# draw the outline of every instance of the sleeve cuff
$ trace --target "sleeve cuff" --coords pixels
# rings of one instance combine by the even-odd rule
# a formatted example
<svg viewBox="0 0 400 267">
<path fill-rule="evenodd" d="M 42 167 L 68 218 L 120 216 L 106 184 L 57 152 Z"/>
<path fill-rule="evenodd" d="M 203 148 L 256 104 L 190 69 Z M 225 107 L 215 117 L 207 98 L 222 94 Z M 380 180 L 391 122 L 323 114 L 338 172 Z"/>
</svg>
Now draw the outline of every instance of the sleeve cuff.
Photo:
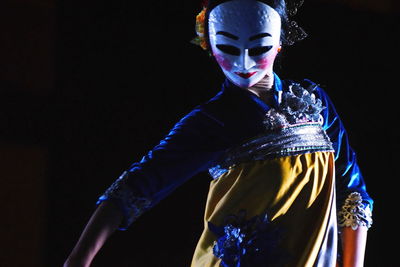
<svg viewBox="0 0 400 267">
<path fill-rule="evenodd" d="M 140 197 L 135 196 L 130 188 L 126 183 L 127 172 L 125 171 L 105 192 L 102 196 L 99 197 L 97 204 L 98 205 L 104 201 L 109 200 L 113 200 L 122 211 L 124 215 L 124 219 L 122 223 L 119 228 L 119 230 L 125 230 L 140 216 L 147 210 L 151 207 L 151 200 L 146 198 Z"/>
<path fill-rule="evenodd" d="M 364 204 L 361 194 L 357 192 L 353 192 L 348 195 L 342 207 L 338 212 L 338 225 L 341 227 L 351 227 L 354 231 L 360 226 L 365 226 L 369 229 L 371 227 L 373 222 L 372 218 L 372 214 L 370 206 L 368 204 Z"/>
</svg>

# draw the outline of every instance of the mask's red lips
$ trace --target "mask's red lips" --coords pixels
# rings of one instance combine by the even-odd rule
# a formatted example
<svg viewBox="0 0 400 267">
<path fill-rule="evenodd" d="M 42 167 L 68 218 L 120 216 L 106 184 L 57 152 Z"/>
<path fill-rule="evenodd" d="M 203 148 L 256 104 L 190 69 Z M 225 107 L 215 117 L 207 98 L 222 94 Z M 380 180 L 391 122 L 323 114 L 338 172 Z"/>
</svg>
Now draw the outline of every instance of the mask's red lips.
<svg viewBox="0 0 400 267">
<path fill-rule="evenodd" d="M 234 73 L 241 77 L 247 79 L 254 75 L 256 72 L 252 72 L 244 73 L 240 72 L 236 72 Z"/>
</svg>

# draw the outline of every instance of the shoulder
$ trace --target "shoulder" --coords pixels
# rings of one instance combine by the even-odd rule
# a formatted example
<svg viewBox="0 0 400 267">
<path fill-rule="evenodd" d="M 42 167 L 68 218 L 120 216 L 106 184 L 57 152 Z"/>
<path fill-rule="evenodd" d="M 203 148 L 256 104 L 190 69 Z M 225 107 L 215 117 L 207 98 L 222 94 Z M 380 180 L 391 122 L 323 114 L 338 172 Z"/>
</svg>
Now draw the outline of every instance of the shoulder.
<svg viewBox="0 0 400 267">
<path fill-rule="evenodd" d="M 225 126 L 227 119 L 233 115 L 233 108 L 231 108 L 235 106 L 235 97 L 231 93 L 226 90 L 222 89 L 213 97 L 207 101 L 197 106 L 191 113 L 198 116 L 201 116 L 208 119 L 221 126 Z"/>
<path fill-rule="evenodd" d="M 305 79 L 299 80 L 286 79 L 282 80 L 282 88 L 284 91 L 293 86 L 300 86 L 310 92 L 314 92 L 315 90 L 318 94 L 318 91 L 322 90 L 323 91 L 319 83 L 318 83 L 307 78 L 303 78 Z"/>
<path fill-rule="evenodd" d="M 309 79 L 305 78 L 306 79 L 301 80 L 300 84 L 305 88 L 309 88 L 313 90 L 316 95 L 324 102 L 324 99 L 328 97 L 328 95 L 325 89 L 318 83 Z"/>
<path fill-rule="evenodd" d="M 209 100 L 196 106 L 185 115 L 175 124 L 174 129 L 175 131 L 181 129 L 185 128 L 200 129 L 206 129 L 210 130 L 212 128 L 223 126 L 223 123 L 217 114 L 221 108 L 223 100 L 222 92 L 220 92 Z"/>
</svg>

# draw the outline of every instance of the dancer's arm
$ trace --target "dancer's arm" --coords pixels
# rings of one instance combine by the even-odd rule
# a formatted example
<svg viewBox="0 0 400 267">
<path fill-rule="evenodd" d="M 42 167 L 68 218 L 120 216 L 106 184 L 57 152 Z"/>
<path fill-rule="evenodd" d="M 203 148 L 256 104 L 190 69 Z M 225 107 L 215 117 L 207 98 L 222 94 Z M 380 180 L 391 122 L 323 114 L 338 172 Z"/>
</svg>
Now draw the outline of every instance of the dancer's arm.
<svg viewBox="0 0 400 267">
<path fill-rule="evenodd" d="M 359 226 L 355 231 L 350 227 L 343 227 L 340 229 L 341 233 L 342 251 L 342 260 L 343 264 L 342 267 L 364 267 L 364 257 L 367 238 L 367 227 L 363 226 Z"/>
<path fill-rule="evenodd" d="M 367 235 L 367 230 L 372 224 L 372 217 L 373 201 L 367 192 L 365 182 L 362 174 L 358 165 L 355 152 L 350 145 L 348 135 L 340 118 L 332 102 L 324 90 L 318 87 L 317 93 L 325 108 L 322 112 L 323 118 L 323 127 L 326 131 L 333 145 L 335 152 L 336 195 L 337 199 L 338 217 L 338 224 L 341 228 L 342 258 L 343 267 L 358 267 L 363 266 Z M 312 85 L 312 82 L 306 81 Z"/>
<path fill-rule="evenodd" d="M 104 244 L 109 236 L 118 228 L 122 221 L 123 216 L 122 212 L 118 209 L 112 201 L 105 201 L 100 204 L 90 219 L 73 250 L 64 264 L 64 267 L 88 267 L 97 253 Z"/>
</svg>

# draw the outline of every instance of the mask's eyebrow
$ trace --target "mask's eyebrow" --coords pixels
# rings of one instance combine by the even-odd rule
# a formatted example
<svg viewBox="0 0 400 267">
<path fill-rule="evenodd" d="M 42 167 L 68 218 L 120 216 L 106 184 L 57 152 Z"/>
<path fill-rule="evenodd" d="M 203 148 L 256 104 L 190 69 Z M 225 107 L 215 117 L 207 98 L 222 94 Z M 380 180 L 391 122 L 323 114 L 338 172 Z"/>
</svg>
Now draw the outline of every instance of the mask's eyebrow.
<svg viewBox="0 0 400 267">
<path fill-rule="evenodd" d="M 261 33 L 250 37 L 249 40 L 251 41 L 262 38 L 267 37 L 271 37 L 271 34 L 267 33 Z"/>
<path fill-rule="evenodd" d="M 223 31 L 219 31 L 215 34 L 217 35 L 221 35 L 225 36 L 234 40 L 238 40 L 240 38 L 228 32 Z"/>
</svg>

